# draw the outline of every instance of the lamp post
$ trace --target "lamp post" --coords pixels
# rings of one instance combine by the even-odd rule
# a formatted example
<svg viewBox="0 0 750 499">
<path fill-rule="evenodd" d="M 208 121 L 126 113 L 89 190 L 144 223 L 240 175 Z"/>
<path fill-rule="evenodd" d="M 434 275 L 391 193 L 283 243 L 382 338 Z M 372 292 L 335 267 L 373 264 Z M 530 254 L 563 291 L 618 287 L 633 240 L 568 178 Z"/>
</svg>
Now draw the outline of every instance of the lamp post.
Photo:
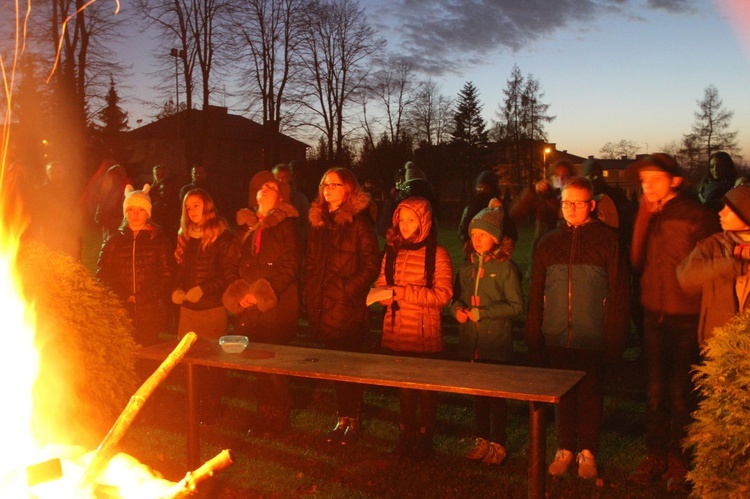
<svg viewBox="0 0 750 499">
<path fill-rule="evenodd" d="M 175 74 L 176 96 L 176 112 L 179 112 L 179 88 L 178 69 L 178 65 L 179 59 L 184 58 L 185 54 L 184 50 L 182 50 L 175 48 L 171 48 L 170 55 L 175 58 Z"/>
<path fill-rule="evenodd" d="M 547 147 L 546 146 L 543 150 L 543 162 L 542 177 L 542 181 L 545 177 L 545 173 L 547 169 L 547 155 L 551 152 L 551 148 Z"/>
</svg>

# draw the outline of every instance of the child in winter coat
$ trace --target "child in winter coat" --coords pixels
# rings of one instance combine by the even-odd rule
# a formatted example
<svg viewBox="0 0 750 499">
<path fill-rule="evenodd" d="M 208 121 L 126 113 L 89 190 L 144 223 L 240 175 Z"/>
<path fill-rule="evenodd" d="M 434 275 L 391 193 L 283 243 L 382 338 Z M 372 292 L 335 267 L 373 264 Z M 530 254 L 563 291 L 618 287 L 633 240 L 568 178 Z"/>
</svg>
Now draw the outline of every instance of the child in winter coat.
<svg viewBox="0 0 750 499">
<path fill-rule="evenodd" d="M 693 294 L 701 293 L 701 304 L 698 331 L 698 340 L 701 345 L 712 336 L 715 328 L 724 326 L 732 316 L 745 310 L 750 304 L 748 297 L 750 293 L 750 185 L 741 185 L 728 191 L 722 199 L 724 206 L 719 213 L 720 223 L 723 231 L 699 241 L 687 258 L 677 268 L 677 278 L 684 291 Z"/>
<path fill-rule="evenodd" d="M 523 312 L 523 301 L 520 270 L 510 258 L 513 245 L 512 239 L 503 236 L 503 210 L 498 204 L 497 207 L 485 208 L 475 215 L 469 225 L 470 240 L 473 251 L 468 259 L 459 269 L 455 278 L 451 311 L 460 324 L 459 335 L 459 356 L 472 362 L 509 363 L 513 360 L 511 328 L 511 320 Z M 507 412 L 505 399 L 476 396 L 474 400 L 474 420 L 477 433 L 473 448 L 465 457 L 488 464 L 501 464 L 506 458 L 506 440 Z"/>
<path fill-rule="evenodd" d="M 400 202 L 393 215 L 393 226 L 387 231 L 385 254 L 376 286 L 393 288 L 393 297 L 379 303 L 387 307 L 383 325 L 382 347 L 390 353 L 425 358 L 435 358 L 444 348 L 441 325 L 441 310 L 451 300 L 451 283 L 452 269 L 450 257 L 445 248 L 437 245 L 437 230 L 433 223 L 431 206 L 427 198 L 409 197 Z M 391 453 L 399 458 L 408 456 L 417 460 L 425 458 L 431 450 L 438 402 L 438 392 L 401 388 L 399 392 L 400 411 L 398 443 Z"/>
<path fill-rule="evenodd" d="M 159 334 L 167 330 L 167 305 L 168 289 L 174 266 L 171 245 L 161 228 L 151 221 L 152 206 L 149 194 L 150 186 L 146 183 L 142 190 L 135 190 L 130 184 L 125 187 L 123 209 L 124 217 L 123 225 L 104 243 L 99 256 L 96 273 L 97 278 L 115 292 L 124 304 L 134 322 L 136 343 L 146 346 L 159 343 Z"/>
</svg>

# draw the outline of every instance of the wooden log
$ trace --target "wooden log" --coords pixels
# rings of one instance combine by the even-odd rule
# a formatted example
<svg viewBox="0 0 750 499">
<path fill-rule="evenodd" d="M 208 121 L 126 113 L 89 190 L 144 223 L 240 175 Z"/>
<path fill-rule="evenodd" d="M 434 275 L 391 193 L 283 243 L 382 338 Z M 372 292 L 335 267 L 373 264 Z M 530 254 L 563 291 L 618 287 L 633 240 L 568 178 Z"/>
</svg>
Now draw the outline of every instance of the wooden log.
<svg viewBox="0 0 750 499">
<path fill-rule="evenodd" d="M 232 458 L 229 450 L 225 449 L 193 472 L 188 472 L 184 478 L 173 486 L 171 490 L 171 495 L 165 496 L 169 499 L 178 499 L 186 497 L 192 494 L 196 491 L 198 484 L 214 475 L 217 471 L 221 471 L 232 464 Z"/>
<path fill-rule="evenodd" d="M 184 336 L 179 343 L 156 370 L 141 386 L 131 398 L 126 407 L 97 449 L 95 454 L 78 485 L 78 490 L 84 492 L 90 490 L 109 461 L 116 453 L 116 447 L 134 421 L 145 402 L 185 355 L 191 346 L 196 341 L 197 336 L 193 331 Z"/>
</svg>

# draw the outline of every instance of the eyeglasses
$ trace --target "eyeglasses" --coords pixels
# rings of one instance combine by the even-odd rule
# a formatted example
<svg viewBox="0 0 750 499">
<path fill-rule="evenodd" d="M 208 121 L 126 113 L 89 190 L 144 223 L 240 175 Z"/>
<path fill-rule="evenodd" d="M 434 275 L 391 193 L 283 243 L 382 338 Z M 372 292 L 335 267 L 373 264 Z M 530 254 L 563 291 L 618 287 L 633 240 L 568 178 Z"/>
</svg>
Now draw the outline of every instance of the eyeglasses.
<svg viewBox="0 0 750 499">
<path fill-rule="evenodd" d="M 341 187 L 344 185 L 341 183 L 321 183 L 320 186 L 323 190 L 335 189 L 336 188 Z"/>
<path fill-rule="evenodd" d="M 561 205 L 563 209 L 569 209 L 573 207 L 577 209 L 582 209 L 586 207 L 590 202 L 592 200 L 587 200 L 585 201 L 563 201 L 562 200 Z"/>
</svg>

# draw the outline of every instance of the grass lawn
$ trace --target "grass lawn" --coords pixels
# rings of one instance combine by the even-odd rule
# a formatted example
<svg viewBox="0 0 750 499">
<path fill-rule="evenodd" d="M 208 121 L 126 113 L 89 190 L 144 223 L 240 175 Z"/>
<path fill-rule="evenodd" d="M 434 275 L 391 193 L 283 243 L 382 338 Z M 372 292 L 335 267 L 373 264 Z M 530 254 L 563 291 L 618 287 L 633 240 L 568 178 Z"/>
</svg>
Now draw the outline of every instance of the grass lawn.
<svg viewBox="0 0 750 499">
<path fill-rule="evenodd" d="M 470 446 L 472 433 L 472 398 L 463 395 L 441 394 L 433 456 L 425 461 L 394 460 L 388 455 L 397 438 L 398 402 L 394 388 L 370 387 L 365 394 L 364 433 L 360 441 L 350 448 L 327 444 L 323 437 L 332 427 L 335 415 L 333 392 L 329 383 L 303 379 L 291 379 L 294 402 L 290 431 L 273 439 L 249 433 L 256 415 L 252 392 L 253 374 L 230 372 L 230 392 L 223 400 L 224 413 L 215 425 L 201 427 L 202 459 L 207 460 L 226 447 L 233 451 L 234 464 L 201 487 L 197 496 L 207 498 L 301 497 L 310 496 L 331 498 L 474 497 L 525 497 L 527 493 L 528 441 L 528 403 L 510 401 L 509 456 L 504 465 L 493 467 L 467 461 L 462 457 Z M 648 489 L 627 482 L 627 475 L 639 463 L 643 453 L 644 412 L 643 367 L 631 350 L 628 360 L 608 375 L 606 404 L 599 461 L 601 481 L 580 480 L 574 475 L 559 479 L 548 477 L 547 488 L 550 497 L 662 497 L 666 495 L 664 481 Z M 177 480 L 184 475 L 186 417 L 182 372 L 178 368 L 147 404 L 150 417 L 132 427 L 123 443 L 123 449 L 163 473 L 168 479 Z M 455 233 L 455 225 L 445 226 L 439 241 L 449 249 L 456 267 L 463 258 Z M 514 258 L 523 272 L 527 270 L 531 228 L 520 227 L 521 236 Z M 455 321 L 445 315 L 446 357 L 456 356 L 457 332 Z M 556 450 L 553 413 L 551 405 L 548 411 L 548 463 Z M 519 364 L 525 361 L 522 337 L 523 320 L 518 320 L 515 329 L 515 343 Z M 373 308 L 371 342 L 378 345 L 381 312 Z"/>
</svg>

